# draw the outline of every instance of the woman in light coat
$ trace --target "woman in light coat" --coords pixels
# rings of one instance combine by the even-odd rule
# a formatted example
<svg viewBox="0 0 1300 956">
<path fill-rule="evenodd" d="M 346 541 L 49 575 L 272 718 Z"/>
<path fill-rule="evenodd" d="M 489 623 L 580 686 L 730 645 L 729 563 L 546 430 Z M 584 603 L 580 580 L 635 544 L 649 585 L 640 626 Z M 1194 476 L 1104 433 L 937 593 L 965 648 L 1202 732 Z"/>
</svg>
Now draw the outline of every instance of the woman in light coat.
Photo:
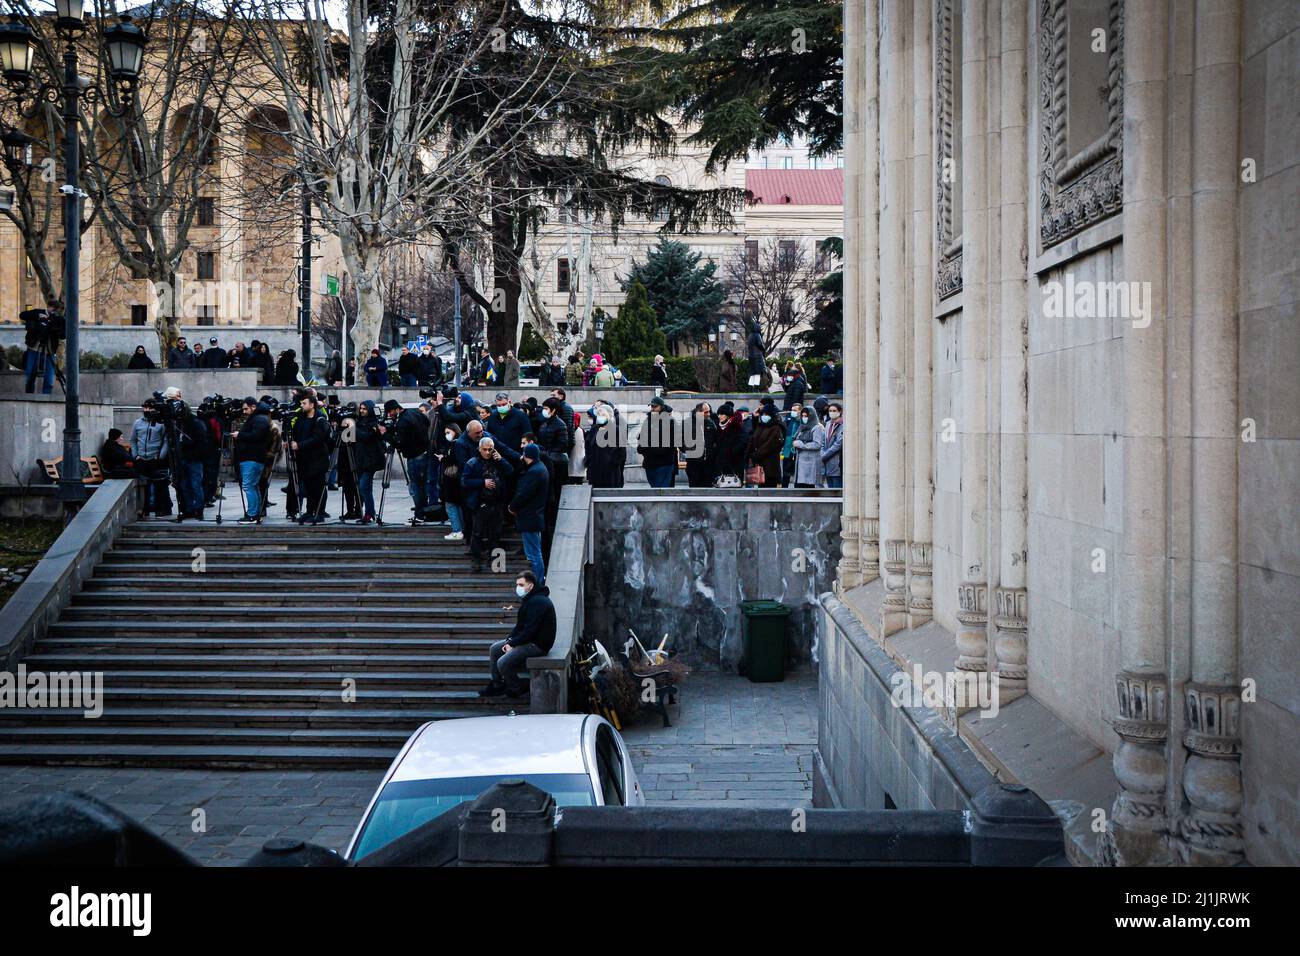
<svg viewBox="0 0 1300 956">
<path fill-rule="evenodd" d="M 825 431 L 814 408 L 807 406 L 800 411 L 800 421 L 792 443 L 796 455 L 794 479 L 794 487 L 813 488 L 820 486 L 823 471 L 821 456 L 821 452 L 825 439 Z"/>
<path fill-rule="evenodd" d="M 843 488 L 842 465 L 843 432 L 842 405 L 837 402 L 832 402 L 827 405 L 829 419 L 825 432 L 824 444 L 821 454 L 824 469 L 825 481 L 827 488 Z"/>
</svg>

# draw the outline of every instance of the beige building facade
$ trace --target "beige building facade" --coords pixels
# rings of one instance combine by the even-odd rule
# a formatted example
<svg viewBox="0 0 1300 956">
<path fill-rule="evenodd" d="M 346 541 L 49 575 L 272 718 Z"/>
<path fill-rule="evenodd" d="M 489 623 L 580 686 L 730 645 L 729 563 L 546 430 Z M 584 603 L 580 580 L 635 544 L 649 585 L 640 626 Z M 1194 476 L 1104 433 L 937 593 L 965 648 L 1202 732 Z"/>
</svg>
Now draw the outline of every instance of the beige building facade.
<svg viewBox="0 0 1300 956">
<path fill-rule="evenodd" d="M 1300 338 L 1297 334 L 1300 162 L 1295 91 L 1300 72 L 1300 6 L 1290 2 L 1143 0 L 846 0 L 845 385 L 847 412 L 840 598 L 900 669 L 984 680 L 997 689 L 996 715 L 953 703 L 942 711 L 958 737 L 1000 780 L 1028 784 L 1062 814 L 1076 862 L 1118 864 L 1300 864 L 1300 507 Z M 848 793 L 861 766 L 822 740 L 826 774 Z M 898 806 L 925 808 L 929 791 L 921 780 Z"/>
</svg>

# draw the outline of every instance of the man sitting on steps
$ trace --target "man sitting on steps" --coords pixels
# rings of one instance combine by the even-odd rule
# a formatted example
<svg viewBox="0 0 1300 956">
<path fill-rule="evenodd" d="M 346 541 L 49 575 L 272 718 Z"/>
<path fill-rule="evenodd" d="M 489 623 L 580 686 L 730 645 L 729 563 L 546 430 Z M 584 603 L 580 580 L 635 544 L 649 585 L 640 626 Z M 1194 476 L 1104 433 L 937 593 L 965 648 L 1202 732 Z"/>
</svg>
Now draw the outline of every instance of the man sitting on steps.
<svg viewBox="0 0 1300 956">
<path fill-rule="evenodd" d="M 529 685 L 518 680 L 518 672 L 525 666 L 528 659 L 546 654 L 553 646 L 556 634 L 556 621 L 555 610 L 547 587 L 538 584 L 534 573 L 525 569 L 516 577 L 516 595 L 522 599 L 517 612 L 517 623 L 505 640 L 494 643 L 490 648 L 491 681 L 480 693 L 481 697 L 507 696 L 511 698 L 523 697 L 529 693 Z"/>
</svg>

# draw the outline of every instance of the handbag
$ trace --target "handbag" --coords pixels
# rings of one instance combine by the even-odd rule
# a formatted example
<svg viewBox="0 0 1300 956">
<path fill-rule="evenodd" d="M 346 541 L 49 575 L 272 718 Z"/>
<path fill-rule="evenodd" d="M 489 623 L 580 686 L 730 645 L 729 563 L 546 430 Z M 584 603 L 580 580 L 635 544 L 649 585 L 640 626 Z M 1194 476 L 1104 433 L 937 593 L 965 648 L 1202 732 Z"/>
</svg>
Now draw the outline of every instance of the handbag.
<svg viewBox="0 0 1300 956">
<path fill-rule="evenodd" d="M 745 473 L 745 483 L 755 485 L 762 485 L 765 481 L 765 473 L 762 465 L 753 465 L 748 468 Z"/>
<path fill-rule="evenodd" d="M 719 488 L 737 488 L 742 487 L 742 483 L 739 477 L 733 474 L 725 474 L 719 476 L 714 483 L 714 487 Z"/>
</svg>

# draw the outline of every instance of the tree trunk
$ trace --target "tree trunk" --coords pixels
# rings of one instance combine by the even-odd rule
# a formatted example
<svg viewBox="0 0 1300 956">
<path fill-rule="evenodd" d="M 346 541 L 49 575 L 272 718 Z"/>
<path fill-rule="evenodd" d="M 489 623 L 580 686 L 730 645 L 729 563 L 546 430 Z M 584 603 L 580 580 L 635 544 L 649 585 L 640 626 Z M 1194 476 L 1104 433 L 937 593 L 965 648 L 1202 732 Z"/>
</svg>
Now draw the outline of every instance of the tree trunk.
<svg viewBox="0 0 1300 956">
<path fill-rule="evenodd" d="M 492 308 L 488 314 L 487 345 L 493 356 L 504 356 L 505 352 L 516 348 L 519 332 L 519 303 L 522 284 L 519 272 L 520 266 L 519 258 L 522 247 L 518 233 L 522 226 L 521 219 L 499 203 L 492 212 L 493 280 Z"/>
</svg>

